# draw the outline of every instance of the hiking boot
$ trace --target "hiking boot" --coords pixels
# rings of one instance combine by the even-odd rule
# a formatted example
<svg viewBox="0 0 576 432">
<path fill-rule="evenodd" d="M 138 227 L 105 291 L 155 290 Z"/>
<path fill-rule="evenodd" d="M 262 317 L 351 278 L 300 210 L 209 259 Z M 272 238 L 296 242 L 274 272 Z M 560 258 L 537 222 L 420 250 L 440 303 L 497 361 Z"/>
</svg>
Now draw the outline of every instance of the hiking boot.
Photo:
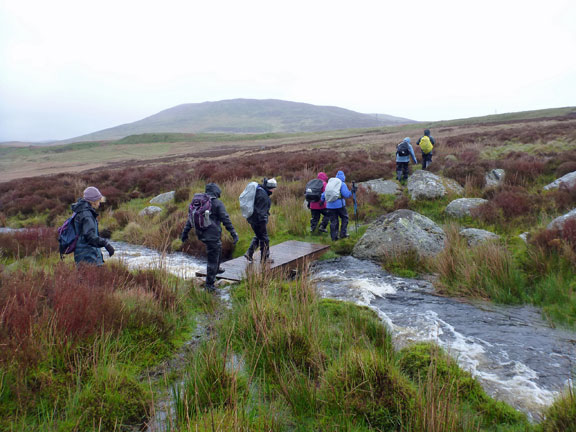
<svg viewBox="0 0 576 432">
<path fill-rule="evenodd" d="M 221 274 L 225 272 L 227 270 L 223 269 L 225 268 L 219 267 L 217 271 L 217 274 Z"/>
<path fill-rule="evenodd" d="M 339 238 L 341 239 L 348 238 L 350 237 L 348 233 L 343 233 L 345 234 L 340 234 Z"/>
<path fill-rule="evenodd" d="M 207 292 L 212 293 L 213 293 L 217 290 L 216 289 L 214 285 L 208 285 L 204 288 Z"/>
<path fill-rule="evenodd" d="M 326 233 L 328 232 L 326 228 L 323 228 L 321 227 L 317 230 L 322 233 Z"/>
<path fill-rule="evenodd" d="M 253 262 L 253 258 L 252 255 L 247 252 L 243 255 L 249 262 Z"/>
</svg>

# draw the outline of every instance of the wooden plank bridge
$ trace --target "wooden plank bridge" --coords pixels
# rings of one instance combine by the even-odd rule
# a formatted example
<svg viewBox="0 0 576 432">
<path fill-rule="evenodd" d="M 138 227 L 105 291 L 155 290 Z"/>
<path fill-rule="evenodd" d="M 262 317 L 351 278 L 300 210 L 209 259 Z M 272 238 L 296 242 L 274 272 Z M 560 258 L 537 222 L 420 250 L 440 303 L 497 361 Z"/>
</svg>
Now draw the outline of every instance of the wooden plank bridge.
<svg viewBox="0 0 576 432">
<path fill-rule="evenodd" d="M 306 261 L 312 261 L 318 258 L 330 249 L 330 245 L 315 244 L 297 241 L 287 241 L 270 247 L 270 257 L 275 261 L 269 265 L 270 270 L 288 271 L 297 268 Z M 247 270 L 259 271 L 261 267 L 260 260 L 260 251 L 258 250 L 254 255 L 255 260 L 251 263 L 243 256 L 219 264 L 226 271 L 216 277 L 219 279 L 224 279 L 234 281 L 240 281 L 245 277 Z M 196 272 L 196 276 L 202 277 L 207 275 L 205 271 Z"/>
</svg>

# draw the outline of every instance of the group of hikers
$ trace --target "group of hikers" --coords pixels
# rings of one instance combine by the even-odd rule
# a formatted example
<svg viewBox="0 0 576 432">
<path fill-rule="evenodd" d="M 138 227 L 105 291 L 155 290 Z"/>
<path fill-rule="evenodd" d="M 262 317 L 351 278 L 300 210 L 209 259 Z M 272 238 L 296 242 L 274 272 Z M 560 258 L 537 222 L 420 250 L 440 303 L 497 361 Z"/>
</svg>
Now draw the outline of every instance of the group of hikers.
<svg viewBox="0 0 576 432">
<path fill-rule="evenodd" d="M 224 205 L 220 199 L 221 189 L 214 183 L 208 183 L 205 187 L 205 192 L 195 194 L 189 207 L 187 220 L 180 238 L 182 242 L 187 241 L 190 232 L 193 228 L 198 239 L 206 245 L 207 267 L 205 289 L 211 292 L 215 290 L 216 276 L 226 271 L 220 266 L 222 246 L 221 236 L 223 224 L 231 236 L 235 246 L 239 238 Z M 85 189 L 82 198 L 72 205 L 73 215 L 59 228 L 60 254 L 73 252 L 76 264 L 84 263 L 102 265 L 103 259 L 101 248 L 105 248 L 111 257 L 115 251 L 109 240 L 100 236 L 98 227 L 97 210 L 105 198 L 97 188 L 92 186 Z M 332 179 L 324 172 L 318 173 L 317 178 L 307 183 L 304 195 L 311 213 L 310 232 L 326 233 L 329 225 L 331 241 L 335 241 L 349 237 L 348 230 L 349 217 L 346 207 L 346 198 L 355 197 L 357 187 L 353 181 L 351 190 L 345 183 L 346 179 L 344 172 L 340 170 Z M 268 226 L 271 204 L 271 196 L 278 185 L 276 180 L 264 178 L 261 183 L 251 182 L 240 197 L 242 213 L 253 230 L 254 235 L 244 257 L 249 263 L 253 263 L 255 251 L 260 250 L 260 262 L 264 264 L 274 262 L 270 255 L 270 240 L 268 234 Z M 418 163 L 408 136 L 396 148 L 396 172 L 398 181 L 404 181 L 408 178 L 410 157 L 415 164 Z M 430 136 L 430 132 L 427 128 L 417 143 L 422 152 L 422 168 L 426 169 L 432 161 L 432 149 L 436 141 Z"/>
<path fill-rule="evenodd" d="M 411 158 L 414 164 L 418 163 L 409 137 L 407 137 L 397 146 L 396 155 L 396 176 L 397 180 L 403 183 L 408 179 L 409 173 L 409 163 Z M 424 134 L 418 141 L 416 144 L 420 147 L 422 156 L 422 169 L 426 170 L 432 161 L 433 149 L 436 144 L 434 139 L 430 134 L 430 130 L 425 128 Z"/>
</svg>

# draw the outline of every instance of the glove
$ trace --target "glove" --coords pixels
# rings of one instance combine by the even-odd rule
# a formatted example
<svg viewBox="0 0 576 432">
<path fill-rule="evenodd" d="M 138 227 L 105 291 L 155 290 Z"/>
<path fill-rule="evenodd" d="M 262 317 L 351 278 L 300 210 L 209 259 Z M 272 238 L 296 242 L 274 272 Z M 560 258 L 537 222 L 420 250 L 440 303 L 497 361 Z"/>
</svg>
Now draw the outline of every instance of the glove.
<svg viewBox="0 0 576 432">
<path fill-rule="evenodd" d="M 112 245 L 111 245 L 108 241 L 104 247 L 109 254 L 110 257 L 114 255 L 115 251 L 115 250 Z"/>
<path fill-rule="evenodd" d="M 355 184 L 352 188 L 352 192 L 355 193 L 357 192 L 358 188 Z"/>
<path fill-rule="evenodd" d="M 238 243 L 239 239 L 238 235 L 235 233 L 232 234 L 233 244 L 236 245 Z"/>
</svg>

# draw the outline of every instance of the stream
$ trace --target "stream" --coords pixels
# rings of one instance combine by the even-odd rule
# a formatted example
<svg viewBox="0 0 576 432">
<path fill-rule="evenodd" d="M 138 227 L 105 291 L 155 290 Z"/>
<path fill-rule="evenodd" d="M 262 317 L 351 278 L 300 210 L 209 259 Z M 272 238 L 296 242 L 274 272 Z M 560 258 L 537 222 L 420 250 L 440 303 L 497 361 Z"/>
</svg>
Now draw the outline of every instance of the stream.
<svg viewBox="0 0 576 432">
<path fill-rule="evenodd" d="M 413 342 L 430 341 L 437 343 L 456 359 L 459 365 L 478 379 L 488 394 L 528 414 L 532 420 L 540 420 L 543 409 L 551 404 L 560 391 L 569 383 L 576 366 L 576 332 L 551 327 L 543 318 L 539 309 L 531 306 L 502 306 L 486 302 L 457 299 L 435 295 L 432 283 L 422 280 L 401 278 L 390 275 L 374 263 L 349 257 L 317 262 L 311 268 L 312 277 L 322 297 L 353 302 L 370 307 L 379 315 L 391 332 L 396 346 L 401 347 Z M 132 269 L 162 268 L 174 275 L 188 279 L 205 266 L 205 261 L 180 253 L 161 254 L 155 250 L 122 242 L 113 242 L 116 252 L 114 259 L 119 259 Z M 169 417 L 170 404 L 164 405 L 164 413 L 155 412 L 158 419 Z M 220 296 L 229 306 L 229 289 L 217 290 Z M 147 430 L 158 431 L 165 429 L 158 427 Z"/>
<path fill-rule="evenodd" d="M 503 306 L 486 302 L 457 299 L 435 295 L 432 283 L 422 280 L 401 278 L 390 275 L 374 263 L 350 257 L 316 262 L 312 267 L 312 276 L 322 297 L 353 302 L 373 308 L 391 331 L 396 347 L 401 347 L 413 342 L 430 341 L 437 343 L 456 359 L 459 365 L 478 379 L 489 394 L 528 414 L 532 420 L 539 420 L 543 409 L 551 404 L 558 393 L 568 384 L 576 365 L 576 332 L 551 327 L 543 318 L 539 309 L 531 306 Z M 180 277 L 190 277 L 205 264 L 202 260 L 179 253 L 168 254 L 164 256 L 153 250 L 124 243 L 114 242 L 118 258 L 132 268 L 159 266 Z"/>
<path fill-rule="evenodd" d="M 551 404 L 558 393 L 569 383 L 576 364 L 576 332 L 553 328 L 543 320 L 539 309 L 531 306 L 509 306 L 495 305 L 487 302 L 462 300 L 435 295 L 432 284 L 425 281 L 391 276 L 374 263 L 349 257 L 344 257 L 333 260 L 317 262 L 313 267 L 312 276 L 321 295 L 327 298 L 350 301 L 367 306 L 375 310 L 391 331 L 395 343 L 399 348 L 411 342 L 430 341 L 437 343 L 456 359 L 459 365 L 478 379 L 489 395 L 506 402 L 529 415 L 532 420 L 539 420 L 543 409 Z"/>
</svg>

